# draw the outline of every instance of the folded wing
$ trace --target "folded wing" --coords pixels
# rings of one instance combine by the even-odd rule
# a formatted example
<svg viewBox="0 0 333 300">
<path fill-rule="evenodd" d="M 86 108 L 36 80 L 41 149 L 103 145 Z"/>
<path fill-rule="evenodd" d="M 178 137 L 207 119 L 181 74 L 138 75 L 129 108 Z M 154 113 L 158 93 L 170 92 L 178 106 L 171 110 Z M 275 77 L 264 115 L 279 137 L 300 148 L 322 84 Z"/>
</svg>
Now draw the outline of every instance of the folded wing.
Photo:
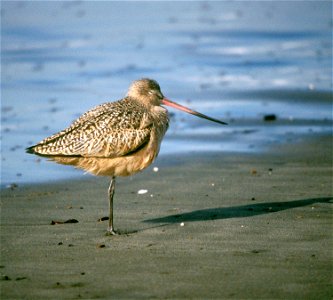
<svg viewBox="0 0 333 300">
<path fill-rule="evenodd" d="M 149 141 L 150 135 L 151 125 L 146 109 L 142 106 L 128 99 L 115 102 L 102 104 L 87 112 L 75 121 L 66 129 L 45 139 L 39 143 L 27 149 L 28 152 L 47 156 L 54 155 L 78 156 L 91 157 L 116 157 L 125 155 L 134 152 L 145 145 Z"/>
</svg>

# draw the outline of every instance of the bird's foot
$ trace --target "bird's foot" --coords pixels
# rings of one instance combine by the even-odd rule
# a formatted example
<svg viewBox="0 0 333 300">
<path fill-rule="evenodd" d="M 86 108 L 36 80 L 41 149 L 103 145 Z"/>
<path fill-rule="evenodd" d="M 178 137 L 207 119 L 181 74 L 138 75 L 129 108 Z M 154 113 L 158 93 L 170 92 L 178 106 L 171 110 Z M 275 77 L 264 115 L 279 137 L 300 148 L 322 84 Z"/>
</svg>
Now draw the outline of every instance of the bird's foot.
<svg viewBox="0 0 333 300">
<path fill-rule="evenodd" d="M 114 228 L 108 228 L 106 234 L 106 236 L 115 235 L 119 235 L 120 233 L 114 230 L 112 229 Z"/>
<path fill-rule="evenodd" d="M 121 230 L 123 231 L 116 230 L 118 231 L 116 231 L 112 229 L 108 229 L 105 235 L 108 236 L 120 235 L 124 236 L 128 236 L 130 235 L 139 232 L 136 230 L 128 231 L 124 230 L 126 231 Z"/>
</svg>

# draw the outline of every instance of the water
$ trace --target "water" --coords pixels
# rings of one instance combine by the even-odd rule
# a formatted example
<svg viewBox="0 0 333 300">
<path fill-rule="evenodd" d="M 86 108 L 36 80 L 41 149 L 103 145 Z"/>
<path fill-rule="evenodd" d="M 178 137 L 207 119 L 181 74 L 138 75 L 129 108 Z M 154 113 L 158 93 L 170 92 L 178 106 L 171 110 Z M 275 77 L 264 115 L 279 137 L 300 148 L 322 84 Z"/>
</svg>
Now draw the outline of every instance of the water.
<svg viewBox="0 0 333 300">
<path fill-rule="evenodd" d="M 167 97 L 208 115 L 229 122 L 229 126 L 221 126 L 173 111 L 171 126 L 162 144 L 160 155 L 205 151 L 235 152 L 264 151 L 276 144 L 295 141 L 307 135 L 331 134 L 332 124 L 332 40 L 332 13 L 330 1 L 236 2 L 110 2 L 77 1 L 73 2 L 20 2 L 1 2 L 1 73 L 1 127 L 2 147 L 1 186 L 34 182 L 41 182 L 82 176 L 82 172 L 71 168 L 58 165 L 25 153 L 24 148 L 62 129 L 86 110 L 101 103 L 122 98 L 132 80 L 144 77 L 154 78 L 160 83 L 163 92 Z M 275 121 L 265 122 L 263 117 L 269 114 L 277 116 Z"/>
</svg>

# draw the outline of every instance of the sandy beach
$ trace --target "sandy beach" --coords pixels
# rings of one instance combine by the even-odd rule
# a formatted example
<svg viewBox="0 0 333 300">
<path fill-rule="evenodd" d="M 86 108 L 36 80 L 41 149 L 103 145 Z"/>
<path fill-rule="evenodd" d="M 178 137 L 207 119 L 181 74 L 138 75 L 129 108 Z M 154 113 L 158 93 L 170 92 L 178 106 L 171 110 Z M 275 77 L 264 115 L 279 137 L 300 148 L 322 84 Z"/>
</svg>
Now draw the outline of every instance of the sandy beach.
<svg viewBox="0 0 333 300">
<path fill-rule="evenodd" d="M 1 1 L 1 224 L 0 299 L 293 299 L 329 299 L 333 298 L 332 285 L 332 21 L 332 3 L 328 1 L 246 1 L 176 1 Z M 98 178 L 26 153 L 24 149 L 65 128 L 82 114 L 99 104 L 124 98 L 131 82 L 144 77 L 156 79 L 165 97 L 229 124 L 224 126 L 170 110 L 170 126 L 163 141 L 159 158 L 145 171 L 132 177 L 117 179 L 115 198 L 115 228 L 123 234 L 105 237 L 107 222 L 100 219 L 108 215 L 107 190 L 110 178 Z"/>
<path fill-rule="evenodd" d="M 228 154 L 224 153 L 196 154 L 185 156 L 160 156 L 151 168 L 131 178 L 118 178 L 115 199 L 115 227 L 124 234 L 116 236 L 105 236 L 106 222 L 97 221 L 108 214 L 106 194 L 109 178 L 86 177 L 80 180 L 8 188 L 1 190 L 1 299 L 209 299 L 330 299 L 332 295 L 332 137 L 319 137 L 305 140 L 300 143 L 281 146 L 262 154 Z M 61 222 L 74 219 L 79 222 L 51 225 L 52 221 Z M 140 189 L 149 190 L 144 194 L 137 194 Z"/>
</svg>

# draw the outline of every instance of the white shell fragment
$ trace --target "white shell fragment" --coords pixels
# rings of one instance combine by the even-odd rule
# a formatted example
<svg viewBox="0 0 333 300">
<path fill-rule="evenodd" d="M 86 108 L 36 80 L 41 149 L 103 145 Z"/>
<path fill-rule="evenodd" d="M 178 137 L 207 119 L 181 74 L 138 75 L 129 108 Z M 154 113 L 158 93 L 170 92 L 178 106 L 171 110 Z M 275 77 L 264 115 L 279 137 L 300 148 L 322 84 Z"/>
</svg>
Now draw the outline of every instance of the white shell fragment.
<svg viewBox="0 0 333 300">
<path fill-rule="evenodd" d="M 181 222 L 180 225 L 182 227 L 185 225 L 184 222 Z"/>
<path fill-rule="evenodd" d="M 154 167 L 153 170 L 154 172 L 158 172 L 159 168 L 158 167 Z"/>
<path fill-rule="evenodd" d="M 145 189 L 139 189 L 141 190 L 137 190 L 139 191 L 136 193 L 142 195 L 140 194 L 145 194 L 149 191 Z"/>
</svg>

